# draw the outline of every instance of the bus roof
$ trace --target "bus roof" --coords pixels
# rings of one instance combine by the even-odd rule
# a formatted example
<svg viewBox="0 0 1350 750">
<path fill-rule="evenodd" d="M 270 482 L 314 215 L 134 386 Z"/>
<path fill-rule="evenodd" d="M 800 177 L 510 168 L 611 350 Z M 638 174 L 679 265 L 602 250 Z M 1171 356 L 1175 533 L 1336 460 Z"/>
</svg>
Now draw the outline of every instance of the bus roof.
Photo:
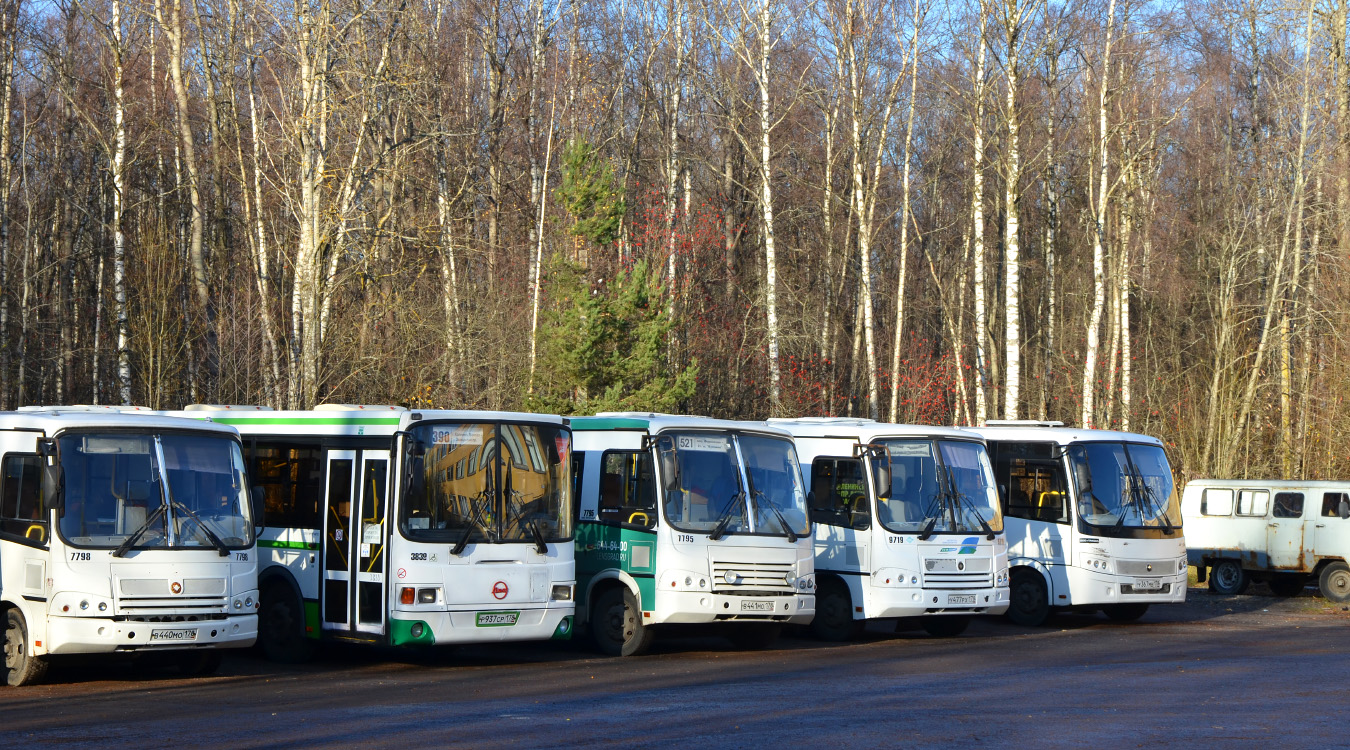
<svg viewBox="0 0 1350 750">
<path fill-rule="evenodd" d="M 763 422 L 716 419 L 702 416 L 677 415 L 647 412 L 606 412 L 590 417 L 577 417 L 570 419 L 573 432 L 626 430 L 643 431 L 653 434 L 668 430 L 682 429 L 727 430 L 747 431 L 791 437 L 786 431 Z"/>
<path fill-rule="evenodd" d="M 443 421 L 466 422 L 521 422 L 566 425 L 566 420 L 556 415 L 519 412 L 460 410 L 410 409 L 386 406 L 376 407 L 327 405 L 323 408 L 312 410 L 242 410 L 237 407 L 214 409 L 198 407 L 190 411 L 176 412 L 178 416 L 211 420 L 236 427 L 241 433 L 256 434 L 358 436 L 387 436 L 416 424 Z"/>
<path fill-rule="evenodd" d="M 1152 444 L 1162 446 L 1161 439 L 1143 434 L 1075 427 L 1044 426 L 1018 424 L 1016 425 L 996 425 L 984 427 L 967 427 L 962 429 L 977 433 L 988 440 L 1027 442 L 1052 442 L 1061 445 L 1085 442 L 1124 442 Z"/>
<path fill-rule="evenodd" d="M 81 428 L 90 428 L 199 430 L 231 435 L 238 434 L 234 428 L 212 420 L 190 420 L 150 410 L 107 408 L 50 406 L 46 407 L 25 407 L 15 412 L 0 412 L 0 430 L 40 430 L 49 437 L 62 430 Z"/>
<path fill-rule="evenodd" d="M 770 419 L 767 424 L 783 429 L 798 438 L 840 438 L 865 442 L 888 437 L 940 437 L 983 441 L 983 436 L 961 428 L 940 426 L 885 423 L 867 419 L 845 418 L 798 418 L 794 419 Z"/>
</svg>

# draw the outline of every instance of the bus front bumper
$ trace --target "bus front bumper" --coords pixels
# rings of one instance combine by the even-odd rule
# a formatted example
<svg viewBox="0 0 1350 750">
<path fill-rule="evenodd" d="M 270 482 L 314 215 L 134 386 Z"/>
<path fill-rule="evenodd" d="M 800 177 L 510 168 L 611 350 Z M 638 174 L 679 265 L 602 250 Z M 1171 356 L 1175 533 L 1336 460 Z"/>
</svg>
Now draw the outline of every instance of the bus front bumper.
<svg viewBox="0 0 1350 750">
<path fill-rule="evenodd" d="M 483 642 L 499 642 L 562 639 L 570 638 L 574 619 L 574 608 L 561 606 L 527 608 L 504 606 L 499 608 L 461 611 L 430 610 L 394 611 L 390 620 L 390 645 L 432 645 Z"/>
<path fill-rule="evenodd" d="M 1181 603 L 1185 601 L 1188 579 L 1186 573 L 1159 577 L 1160 589 L 1137 590 L 1134 585 L 1137 579 L 1133 577 L 1101 573 L 1074 566 L 1065 569 L 1070 581 L 1067 600 L 1056 596 L 1055 605 L 1082 606 L 1143 603 Z"/>
<path fill-rule="evenodd" d="M 930 615 L 1002 615 L 1009 607 L 1009 588 L 1005 586 L 976 589 L 896 588 L 876 587 L 865 606 L 865 617 L 870 618 L 888 618 Z"/>
<path fill-rule="evenodd" d="M 257 637 L 258 615 L 229 616 L 223 620 L 205 620 L 190 622 L 113 621 L 109 618 L 50 616 L 47 625 L 47 654 L 101 653 L 132 650 L 163 650 L 201 648 L 244 648 L 253 645 Z"/>
<path fill-rule="evenodd" d="M 808 624 L 815 615 L 815 594 L 787 594 L 775 596 L 742 596 L 704 592 L 657 591 L 655 611 L 643 613 L 646 624 L 667 623 L 696 624 L 727 620 L 746 622 L 782 622 L 792 624 Z"/>
</svg>

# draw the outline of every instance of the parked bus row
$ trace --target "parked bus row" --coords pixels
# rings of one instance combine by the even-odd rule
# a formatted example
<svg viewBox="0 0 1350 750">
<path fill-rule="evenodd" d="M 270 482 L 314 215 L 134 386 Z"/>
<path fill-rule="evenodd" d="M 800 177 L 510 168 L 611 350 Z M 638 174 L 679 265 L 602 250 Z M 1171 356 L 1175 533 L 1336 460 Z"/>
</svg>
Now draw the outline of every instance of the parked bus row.
<svg viewBox="0 0 1350 750">
<path fill-rule="evenodd" d="M 51 655 L 107 652 L 160 653 L 193 674 L 213 671 L 223 650 L 258 644 L 275 661 L 303 661 L 325 639 L 400 646 L 570 638 L 581 630 L 607 655 L 639 655 L 670 625 L 714 622 L 739 647 L 764 647 L 787 625 L 805 625 L 825 641 L 849 640 L 872 618 L 913 618 L 934 636 L 959 635 L 974 616 L 1007 614 L 1019 624 L 1038 625 L 1057 609 L 1102 611 L 1114 619 L 1136 619 L 1152 604 L 1184 601 L 1188 568 L 1177 497 L 1163 446 L 1153 437 L 1029 422 L 995 423 L 980 429 L 914 426 L 830 418 L 743 422 L 639 412 L 576 418 L 509 412 L 420 410 L 371 406 L 324 406 L 311 411 L 274 411 L 261 407 L 194 406 L 176 413 L 105 407 L 40 407 L 0 415 L 0 602 L 6 622 L 5 663 L 10 685 L 38 680 Z"/>
</svg>

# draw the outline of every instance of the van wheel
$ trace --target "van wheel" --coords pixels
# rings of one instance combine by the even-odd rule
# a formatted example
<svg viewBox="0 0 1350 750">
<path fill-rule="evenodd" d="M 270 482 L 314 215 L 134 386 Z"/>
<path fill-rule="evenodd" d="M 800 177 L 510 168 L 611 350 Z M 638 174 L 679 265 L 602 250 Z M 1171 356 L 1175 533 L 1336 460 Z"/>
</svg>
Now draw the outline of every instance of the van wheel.
<svg viewBox="0 0 1350 750">
<path fill-rule="evenodd" d="M 781 634 L 782 626 L 777 623 L 729 623 L 726 637 L 735 648 L 742 650 L 763 650 L 771 647 Z"/>
<path fill-rule="evenodd" d="M 1102 607 L 1102 612 L 1111 620 L 1124 622 L 1138 620 L 1146 613 L 1149 608 L 1149 604 L 1145 603 L 1129 603 L 1121 604 L 1109 605 Z"/>
<path fill-rule="evenodd" d="M 263 590 L 259 619 L 259 641 L 265 654 L 269 660 L 280 663 L 302 663 L 311 659 L 314 653 L 314 642 L 306 637 L 303 605 L 290 588 L 284 584 L 274 583 Z"/>
<path fill-rule="evenodd" d="M 931 636 L 943 638 L 955 637 L 961 635 L 968 627 L 971 621 L 971 617 L 967 615 L 933 615 L 919 618 L 922 628 Z"/>
<path fill-rule="evenodd" d="M 47 670 L 48 663 L 44 657 L 29 655 L 29 640 L 24 620 L 20 610 L 11 609 L 6 612 L 5 626 L 4 654 L 8 685 L 17 687 L 34 684 L 44 676 Z"/>
<path fill-rule="evenodd" d="M 1250 577 L 1237 560 L 1226 559 L 1215 562 L 1212 566 L 1209 577 L 1210 592 L 1222 595 L 1238 595 L 1244 593 L 1250 584 Z"/>
<path fill-rule="evenodd" d="M 864 621 L 853 619 L 853 607 L 847 586 L 841 582 L 831 578 L 823 582 L 817 594 L 815 614 L 809 626 L 813 635 L 820 640 L 830 642 L 841 642 L 850 641 L 857 637 L 863 628 Z"/>
<path fill-rule="evenodd" d="M 600 653 L 612 656 L 631 656 L 644 654 L 650 647 L 654 636 L 653 631 L 643 623 L 641 610 L 635 596 L 625 585 L 607 589 L 597 600 L 592 611 L 591 622 L 592 637 Z"/>
<path fill-rule="evenodd" d="M 1319 587 L 1324 597 L 1331 601 L 1338 603 L 1350 602 L 1350 567 L 1347 563 L 1338 561 L 1328 565 L 1322 570 L 1319 581 Z"/>
<path fill-rule="evenodd" d="M 1010 585 L 1010 605 L 1005 615 L 1016 624 L 1029 627 L 1037 627 L 1043 624 L 1050 614 L 1050 604 L 1046 584 L 1039 572 L 1029 568 L 1017 568 L 1012 571 Z"/>
<path fill-rule="evenodd" d="M 1275 574 L 1268 582 L 1270 588 L 1275 596 L 1282 597 L 1296 597 L 1304 590 L 1308 581 L 1307 576 L 1300 574 Z"/>
</svg>

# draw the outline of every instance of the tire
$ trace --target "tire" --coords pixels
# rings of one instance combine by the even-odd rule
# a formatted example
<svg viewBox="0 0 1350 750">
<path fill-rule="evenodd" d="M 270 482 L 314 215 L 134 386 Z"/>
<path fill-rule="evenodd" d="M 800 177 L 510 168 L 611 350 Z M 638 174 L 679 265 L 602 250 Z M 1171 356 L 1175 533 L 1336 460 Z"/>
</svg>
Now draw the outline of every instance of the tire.
<svg viewBox="0 0 1350 750">
<path fill-rule="evenodd" d="M 919 618 L 923 629 L 931 636 L 942 638 L 956 637 L 965 632 L 971 621 L 971 617 L 967 615 L 932 615 Z"/>
<path fill-rule="evenodd" d="M 274 583 L 263 590 L 258 627 L 258 640 L 266 657 L 273 662 L 294 664 L 307 662 L 314 656 L 315 642 L 306 636 L 303 605 L 293 591 L 286 585 Z"/>
<path fill-rule="evenodd" d="M 727 623 L 728 631 L 726 636 L 733 646 L 741 650 L 751 651 L 756 650 L 763 650 L 771 647 L 781 635 L 782 627 L 779 623 Z"/>
<path fill-rule="evenodd" d="M 1301 574 L 1276 574 L 1267 582 L 1274 595 L 1278 597 L 1295 597 L 1302 593 L 1308 582 L 1308 576 Z"/>
<path fill-rule="evenodd" d="M 1148 610 L 1150 605 L 1147 603 L 1128 603 L 1126 604 L 1107 605 L 1102 608 L 1102 612 L 1111 620 L 1122 622 L 1135 621 L 1141 618 Z"/>
<path fill-rule="evenodd" d="M 1350 602 L 1350 566 L 1345 562 L 1338 561 L 1329 564 L 1323 568 L 1319 578 L 1319 587 L 1323 596 L 1332 602 L 1341 603 Z"/>
<path fill-rule="evenodd" d="M 1050 615 L 1050 604 L 1048 591 L 1044 579 L 1038 571 L 1030 568 L 1015 568 L 1011 574 L 1010 589 L 1010 603 L 1006 616 L 1014 623 L 1028 627 L 1037 627 L 1042 625 Z"/>
<path fill-rule="evenodd" d="M 25 622 L 19 609 L 9 609 L 5 615 L 4 657 L 8 685 L 16 687 L 30 685 L 40 681 L 47 671 L 48 662 L 42 657 L 29 654 L 29 640 Z"/>
<path fill-rule="evenodd" d="M 1215 562 L 1211 567 L 1209 577 L 1209 585 L 1211 593 L 1223 595 L 1238 595 L 1244 593 L 1250 584 L 1250 577 L 1237 560 L 1225 559 Z"/>
<path fill-rule="evenodd" d="M 616 586 L 608 589 L 596 600 L 591 615 L 591 632 L 593 641 L 601 653 L 611 656 L 632 656 L 644 654 L 650 647 L 655 633 L 642 622 L 642 614 L 636 598 L 627 587 Z"/>
<path fill-rule="evenodd" d="M 223 654 L 219 649 L 211 649 L 207 650 L 195 650 L 182 652 L 177 658 L 176 667 L 181 674 L 188 677 L 205 677 L 215 674 L 221 666 Z"/>
<path fill-rule="evenodd" d="M 844 642 L 854 640 L 863 629 L 864 621 L 853 619 L 853 607 L 849 591 L 846 585 L 835 579 L 827 579 L 818 590 L 816 602 L 816 612 L 809 626 L 812 633 L 817 639 L 828 642 Z"/>
</svg>

